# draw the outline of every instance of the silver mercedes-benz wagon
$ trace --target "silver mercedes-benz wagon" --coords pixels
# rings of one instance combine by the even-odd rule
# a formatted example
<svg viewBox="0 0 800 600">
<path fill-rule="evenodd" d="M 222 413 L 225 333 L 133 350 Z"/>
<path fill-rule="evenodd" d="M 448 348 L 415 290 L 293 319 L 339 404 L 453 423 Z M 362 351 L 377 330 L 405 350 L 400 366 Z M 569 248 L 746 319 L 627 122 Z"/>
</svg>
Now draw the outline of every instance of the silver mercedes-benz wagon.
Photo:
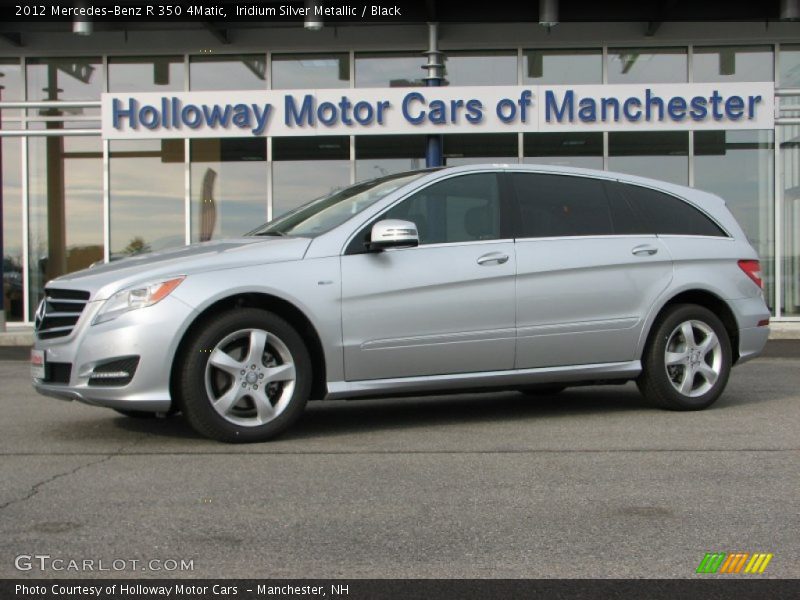
<svg viewBox="0 0 800 600">
<path fill-rule="evenodd" d="M 714 402 L 725 388 L 731 367 L 761 353 L 768 336 L 769 312 L 764 300 L 758 256 L 721 198 L 694 189 L 616 173 L 544 166 L 483 165 L 407 172 L 358 183 L 296 209 L 238 239 L 219 240 L 120 260 L 49 281 L 35 319 L 35 345 L 30 359 L 34 386 L 42 394 L 112 408 L 131 417 L 183 412 L 197 432 L 227 442 L 261 442 L 283 431 L 301 414 L 307 401 L 471 390 L 516 389 L 529 394 L 555 394 L 569 386 L 635 381 L 645 398 L 660 407 L 679 410 L 703 409 Z"/>
</svg>

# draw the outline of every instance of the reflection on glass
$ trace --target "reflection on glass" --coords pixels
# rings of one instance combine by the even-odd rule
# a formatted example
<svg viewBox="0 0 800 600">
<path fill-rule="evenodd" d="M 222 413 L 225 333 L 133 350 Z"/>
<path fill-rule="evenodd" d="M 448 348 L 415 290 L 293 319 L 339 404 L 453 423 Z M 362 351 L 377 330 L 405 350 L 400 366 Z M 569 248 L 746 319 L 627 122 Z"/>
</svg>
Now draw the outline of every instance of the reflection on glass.
<svg viewBox="0 0 800 600">
<path fill-rule="evenodd" d="M 28 139 L 29 227 L 29 240 L 30 314 L 33 315 L 42 295 L 45 283 L 55 277 L 84 268 L 103 258 L 102 223 L 102 147 L 100 137 L 49 137 Z"/>
<path fill-rule="evenodd" d="M 0 59 L 0 101 L 19 101 L 23 100 L 22 70 L 19 59 Z M 20 118 L 20 109 L 1 109 L 0 116 L 4 122 L 8 122 L 11 118 Z M 2 127 L 10 129 L 5 123 Z"/>
<path fill-rule="evenodd" d="M 608 83 L 678 83 L 687 81 L 687 50 L 683 48 L 609 48 L 608 53 Z"/>
<path fill-rule="evenodd" d="M 724 46 L 722 47 L 695 47 L 693 59 L 693 81 L 700 82 L 773 81 L 773 54 L 770 46 Z"/>
<path fill-rule="evenodd" d="M 622 172 L 647 177 L 684 185 L 688 184 L 688 132 L 610 132 L 609 137 L 609 170 Z"/>
<path fill-rule="evenodd" d="M 425 150 L 426 140 L 425 136 L 413 135 L 387 136 L 364 136 L 356 137 L 356 180 L 358 181 L 405 171 L 422 168 L 425 166 Z"/>
<path fill-rule="evenodd" d="M 0 189 L 2 196 L 3 258 L 3 308 L 7 321 L 22 321 L 24 317 L 22 256 L 23 252 L 22 229 L 21 138 L 0 138 L 0 165 L 2 169 L 2 185 Z"/>
<path fill-rule="evenodd" d="M 423 66 L 426 61 L 421 52 L 411 52 L 407 53 L 356 53 L 355 58 L 355 87 L 400 87 L 425 86 Z"/>
<path fill-rule="evenodd" d="M 253 229 L 253 225 L 267 221 L 267 187 L 266 138 L 226 138 L 221 139 L 197 139 L 190 142 L 192 217 L 192 242 L 205 241 L 219 238 L 240 236 Z"/>
<path fill-rule="evenodd" d="M 349 138 L 345 136 L 318 136 L 320 137 L 273 138 L 273 206 L 272 215 L 273 219 L 307 202 L 347 186 L 350 182 Z"/>
<path fill-rule="evenodd" d="M 111 140 L 110 145 L 109 173 L 110 185 L 110 253 L 112 259 L 177 246 L 184 245 L 184 140 Z"/>
<path fill-rule="evenodd" d="M 513 85 L 517 83 L 517 57 L 515 52 L 503 51 L 478 51 L 474 52 L 447 52 L 445 58 L 445 78 L 448 85 L 456 86 L 467 85 Z"/>
<path fill-rule="evenodd" d="M 103 90 L 103 77 L 101 59 L 96 57 L 28 58 L 26 64 L 27 88 L 27 101 L 86 100 L 98 101 Z M 100 116 L 99 108 L 73 107 L 62 109 L 28 109 L 29 117 L 41 117 Z M 61 122 L 47 122 L 47 128 L 62 128 Z"/>
<path fill-rule="evenodd" d="M 782 310 L 784 315 L 800 316 L 800 126 L 785 126 L 780 128 L 781 139 L 780 150 L 780 158 L 782 162 L 783 180 L 783 245 Z M 762 259 L 762 269 L 764 264 Z"/>
<path fill-rule="evenodd" d="M 190 86 L 192 90 L 251 90 L 266 89 L 267 71 L 266 55 L 262 54 L 241 55 L 190 56 Z"/>
<path fill-rule="evenodd" d="M 774 278 L 773 267 L 773 245 L 774 151 L 772 130 L 748 131 L 695 131 L 694 136 L 694 171 L 695 187 L 714 193 L 722 197 L 760 255 L 768 302 L 772 308 Z"/>
<path fill-rule="evenodd" d="M 598 49 L 576 49 L 574 50 L 525 50 L 523 56 L 523 83 L 539 85 L 584 84 L 602 83 L 602 51 Z"/>
<path fill-rule="evenodd" d="M 272 89 L 315 88 L 340 88 L 349 87 L 350 74 L 348 53 L 338 54 L 280 54 L 272 56 Z"/>
<path fill-rule="evenodd" d="M 114 92 L 143 91 L 180 91 L 184 89 L 185 73 L 183 58 L 179 56 L 150 56 L 146 57 L 113 57 L 108 59 L 109 83 L 109 91 Z"/>
<path fill-rule="evenodd" d="M 603 169 L 603 144 L 602 133 L 598 132 L 590 133 L 524 133 L 523 140 L 524 163 L 553 165 L 599 169 Z"/>
<path fill-rule="evenodd" d="M 443 147 L 446 166 L 456 166 L 486 163 L 518 163 L 518 139 L 516 134 L 453 134 L 443 136 Z"/>
<path fill-rule="evenodd" d="M 31 58 L 27 60 L 27 99 L 32 101 L 43 100 L 97 100 L 102 92 L 103 84 L 101 62 L 99 57 L 80 57 L 74 58 L 60 57 L 58 58 Z"/>
</svg>

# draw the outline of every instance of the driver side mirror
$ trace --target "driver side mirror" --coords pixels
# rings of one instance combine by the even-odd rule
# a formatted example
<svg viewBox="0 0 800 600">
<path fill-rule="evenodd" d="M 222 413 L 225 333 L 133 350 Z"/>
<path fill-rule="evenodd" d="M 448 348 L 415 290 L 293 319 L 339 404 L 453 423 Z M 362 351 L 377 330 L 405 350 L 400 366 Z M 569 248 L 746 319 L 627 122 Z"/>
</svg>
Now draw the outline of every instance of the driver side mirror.
<svg viewBox="0 0 800 600">
<path fill-rule="evenodd" d="M 391 248 L 402 248 L 415 247 L 419 245 L 419 236 L 417 228 L 413 222 L 395 219 L 386 219 L 376 222 L 372 227 L 370 237 L 370 241 L 366 243 L 368 251 L 377 252 Z"/>
</svg>

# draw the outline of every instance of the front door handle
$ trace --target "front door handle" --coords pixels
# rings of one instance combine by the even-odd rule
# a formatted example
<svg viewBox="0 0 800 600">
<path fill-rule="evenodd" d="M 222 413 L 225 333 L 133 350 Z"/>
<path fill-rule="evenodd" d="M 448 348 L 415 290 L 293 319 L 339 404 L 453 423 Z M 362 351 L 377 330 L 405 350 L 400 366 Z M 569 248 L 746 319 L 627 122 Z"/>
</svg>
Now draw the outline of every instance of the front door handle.
<svg viewBox="0 0 800 600">
<path fill-rule="evenodd" d="M 648 245 L 640 245 L 632 248 L 632 254 L 638 256 L 653 255 L 659 251 L 656 247 Z"/>
<path fill-rule="evenodd" d="M 509 258 L 508 255 L 501 252 L 493 252 L 480 256 L 477 260 L 477 264 L 480 265 L 503 264 L 507 262 Z"/>
</svg>

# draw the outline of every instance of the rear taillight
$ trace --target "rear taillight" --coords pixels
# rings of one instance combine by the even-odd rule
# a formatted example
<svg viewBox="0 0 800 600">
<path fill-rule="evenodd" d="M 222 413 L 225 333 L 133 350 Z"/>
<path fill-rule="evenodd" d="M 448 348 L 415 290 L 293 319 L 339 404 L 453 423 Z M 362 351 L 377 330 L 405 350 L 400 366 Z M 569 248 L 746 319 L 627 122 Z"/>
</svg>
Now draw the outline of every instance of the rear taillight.
<svg viewBox="0 0 800 600">
<path fill-rule="evenodd" d="M 761 270 L 759 260 L 739 260 L 738 264 L 741 269 L 759 288 L 763 289 L 763 283 Z"/>
</svg>

